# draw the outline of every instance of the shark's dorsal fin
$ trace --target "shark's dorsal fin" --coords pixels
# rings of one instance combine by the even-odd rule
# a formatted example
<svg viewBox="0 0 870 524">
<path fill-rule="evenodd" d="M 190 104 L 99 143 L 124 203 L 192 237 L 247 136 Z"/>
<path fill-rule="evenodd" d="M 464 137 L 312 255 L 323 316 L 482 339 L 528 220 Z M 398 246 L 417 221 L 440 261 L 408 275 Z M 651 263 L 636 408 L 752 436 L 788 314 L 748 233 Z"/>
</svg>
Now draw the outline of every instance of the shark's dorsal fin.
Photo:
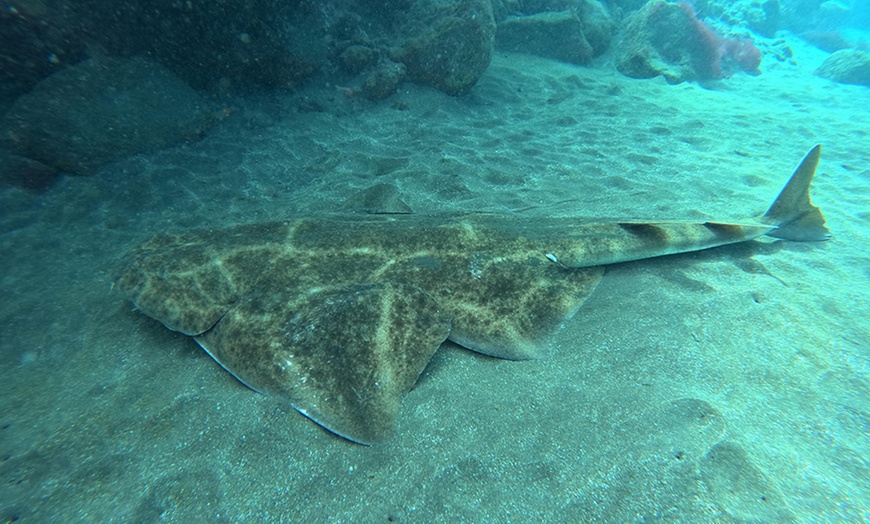
<svg viewBox="0 0 870 524">
<path fill-rule="evenodd" d="M 351 212 L 373 214 L 409 214 L 413 212 L 410 206 L 401 199 L 399 190 L 393 184 L 380 183 L 356 193 L 347 199 L 343 207 L 344 210 Z"/>
</svg>

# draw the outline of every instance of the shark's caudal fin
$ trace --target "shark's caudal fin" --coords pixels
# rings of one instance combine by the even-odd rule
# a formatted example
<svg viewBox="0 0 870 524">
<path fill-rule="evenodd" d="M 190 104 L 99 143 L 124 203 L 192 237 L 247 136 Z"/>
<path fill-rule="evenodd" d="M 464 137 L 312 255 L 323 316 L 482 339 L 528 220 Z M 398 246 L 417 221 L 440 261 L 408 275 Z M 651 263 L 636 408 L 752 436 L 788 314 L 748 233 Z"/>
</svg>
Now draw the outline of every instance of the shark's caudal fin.
<svg viewBox="0 0 870 524">
<path fill-rule="evenodd" d="M 761 218 L 764 223 L 777 226 L 766 235 L 773 237 L 796 241 L 823 241 L 829 239 L 831 235 L 829 231 L 825 226 L 825 220 L 820 209 L 813 205 L 810 198 L 809 189 L 820 158 L 821 146 L 817 145 L 807 153 L 784 188 L 771 206 Z"/>
</svg>

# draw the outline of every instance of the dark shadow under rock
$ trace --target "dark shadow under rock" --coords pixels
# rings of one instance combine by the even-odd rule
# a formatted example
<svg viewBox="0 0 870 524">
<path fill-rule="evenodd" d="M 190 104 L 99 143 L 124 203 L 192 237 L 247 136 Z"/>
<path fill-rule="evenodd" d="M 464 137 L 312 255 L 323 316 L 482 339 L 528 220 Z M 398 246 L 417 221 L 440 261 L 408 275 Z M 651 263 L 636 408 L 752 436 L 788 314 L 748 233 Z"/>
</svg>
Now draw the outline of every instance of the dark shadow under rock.
<svg viewBox="0 0 870 524">
<path fill-rule="evenodd" d="M 113 161 L 135 153 L 159 149 L 185 141 L 198 139 L 215 122 L 214 113 L 208 102 L 165 69 L 142 58 L 118 59 L 101 57 L 92 59 L 61 71 L 40 82 L 33 91 L 20 97 L 0 122 L 0 142 L 15 154 L 35 160 L 56 169 L 78 174 L 91 174 Z"/>
</svg>

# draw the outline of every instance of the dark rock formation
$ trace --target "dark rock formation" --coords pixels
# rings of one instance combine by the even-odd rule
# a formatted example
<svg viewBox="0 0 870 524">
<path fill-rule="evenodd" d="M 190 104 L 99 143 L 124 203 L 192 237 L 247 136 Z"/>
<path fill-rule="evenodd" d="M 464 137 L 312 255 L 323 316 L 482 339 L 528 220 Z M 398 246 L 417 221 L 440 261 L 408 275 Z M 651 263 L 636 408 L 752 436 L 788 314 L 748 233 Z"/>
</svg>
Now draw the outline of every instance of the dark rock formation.
<svg viewBox="0 0 870 524">
<path fill-rule="evenodd" d="M 28 91 L 42 79 L 68 65 L 83 60 L 85 44 L 75 32 L 76 26 L 66 10 L 54 8 L 51 9 L 39 2 L 15 2 L 14 5 L 4 5 L 0 12 L 0 99 L 10 99 Z"/>
<path fill-rule="evenodd" d="M 59 173 L 58 169 L 47 166 L 39 162 L 0 149 L 0 187 L 15 186 L 35 191 L 42 191 L 52 186 Z"/>
<path fill-rule="evenodd" d="M 344 49 L 338 56 L 339 65 L 344 72 L 355 74 L 362 72 L 376 62 L 377 56 L 374 50 L 370 47 L 364 45 L 354 44 Z"/>
<path fill-rule="evenodd" d="M 633 78 L 650 78 L 661 75 L 671 84 L 691 80 L 714 80 L 727 77 L 740 70 L 756 73 L 761 61 L 761 52 L 749 39 L 721 36 L 704 22 L 698 19 L 689 3 L 674 4 L 660 0 L 651 0 L 641 9 L 628 16 L 623 23 L 616 40 L 614 54 L 619 72 Z"/>
<path fill-rule="evenodd" d="M 407 36 L 401 43 L 390 50 L 390 59 L 405 64 L 410 79 L 417 83 L 433 87 L 452 95 L 466 94 L 483 74 L 490 63 L 495 30 L 495 25 L 489 0 L 463 0 L 444 7 L 437 7 L 424 2 L 426 9 L 420 6 L 417 15 L 409 18 L 410 22 L 401 31 Z"/>
<path fill-rule="evenodd" d="M 384 60 L 372 71 L 366 77 L 363 83 L 362 92 L 365 97 L 371 100 L 381 100 L 387 98 L 396 92 L 399 84 L 406 78 L 407 74 L 406 67 L 402 64 Z"/>
<path fill-rule="evenodd" d="M 194 91 L 163 68 L 141 58 L 126 59 L 95 58 L 58 72 L 39 83 L 33 91 L 20 97 L 0 122 L 0 143 L 15 154 L 34 160 L 56 169 L 79 174 L 91 174 L 112 161 L 134 153 L 166 147 L 183 141 L 196 139 L 206 131 L 214 120 L 211 106 Z"/>
<path fill-rule="evenodd" d="M 317 3 L 298 0 L 239 0 L 231 2 L 168 2 L 164 0 L 133 0 L 125 2 L 106 2 L 102 0 L 53 0 L 49 2 L 28 0 L 0 10 L 0 96 L 22 94 L 50 73 L 87 58 L 85 50 L 97 50 L 104 55 L 120 57 L 142 55 L 162 65 L 196 89 L 217 88 L 227 90 L 244 91 L 292 87 L 311 75 L 325 54 L 323 15 Z"/>
<path fill-rule="evenodd" d="M 604 7 L 596 0 L 583 0 L 575 9 L 543 12 L 527 16 L 510 16 L 499 22 L 496 37 L 496 44 L 499 49 L 538 55 L 575 64 L 585 65 L 608 48 L 613 32 L 613 22 Z"/>
<path fill-rule="evenodd" d="M 707 18 L 718 21 L 730 26 L 738 26 L 747 27 L 758 34 L 772 38 L 782 26 L 782 8 L 779 0 L 697 0 L 688 3 L 698 14 L 699 18 Z"/>
</svg>

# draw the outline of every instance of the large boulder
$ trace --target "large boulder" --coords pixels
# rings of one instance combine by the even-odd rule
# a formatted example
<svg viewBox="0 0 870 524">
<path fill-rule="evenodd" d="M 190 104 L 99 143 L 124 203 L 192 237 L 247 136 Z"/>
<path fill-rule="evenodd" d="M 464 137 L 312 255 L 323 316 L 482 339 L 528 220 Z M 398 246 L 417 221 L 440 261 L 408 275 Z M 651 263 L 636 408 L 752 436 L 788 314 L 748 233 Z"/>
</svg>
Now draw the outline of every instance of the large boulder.
<svg viewBox="0 0 870 524">
<path fill-rule="evenodd" d="M 69 64 L 81 61 L 84 57 L 85 44 L 76 32 L 78 26 L 65 10 L 52 3 L 51 9 L 44 2 L 11 2 L 0 8 L 0 101 L 11 99 L 32 89 L 39 81 Z"/>
<path fill-rule="evenodd" d="M 745 23 L 750 29 L 759 34 L 766 37 L 774 37 L 781 24 L 781 5 L 779 0 L 743 0 L 740 2 L 736 2 L 732 9 L 732 15 L 735 21 Z"/>
<path fill-rule="evenodd" d="M 696 0 L 690 3 L 700 17 L 705 17 L 722 23 L 731 26 L 747 27 L 756 33 L 768 37 L 773 37 L 777 30 L 781 28 L 782 8 L 779 0 Z"/>
<path fill-rule="evenodd" d="M 411 18 L 409 23 L 402 28 L 402 33 L 407 35 L 400 44 L 389 50 L 390 58 L 405 65 L 410 79 L 419 84 L 431 86 L 451 95 L 462 95 L 470 90 L 484 73 L 490 63 L 495 31 L 495 24 L 489 0 L 460 0 L 454 3 L 438 7 L 423 1 Z"/>
<path fill-rule="evenodd" d="M 815 72 L 818 75 L 836 82 L 847 84 L 852 84 L 870 86 L 870 54 L 863 51 L 852 49 L 844 49 L 831 54 Z"/>
<path fill-rule="evenodd" d="M 0 122 L 0 145 L 17 155 L 31 159 L 56 169 L 78 174 L 91 174 L 112 161 L 134 153 L 162 148 L 185 141 L 198 139 L 214 122 L 214 112 L 210 104 L 184 83 L 163 68 L 142 58 L 120 59 L 102 57 L 91 59 L 58 72 L 42 81 L 29 93 L 20 97 Z"/>
<path fill-rule="evenodd" d="M 761 61 L 761 52 L 749 39 L 722 36 L 695 15 L 693 8 L 687 3 L 673 3 L 662 0 L 650 0 L 644 7 L 626 17 L 615 41 L 614 54 L 618 70 L 627 76 L 634 78 L 650 78 L 662 75 L 670 84 L 693 80 L 716 80 L 728 77 L 740 70 L 756 74 Z"/>
<path fill-rule="evenodd" d="M 373 69 L 363 81 L 362 90 L 363 95 L 370 100 L 381 100 L 387 98 L 396 92 L 400 83 L 405 79 L 407 74 L 406 67 L 402 64 L 385 60 Z"/>
<path fill-rule="evenodd" d="M 613 23 L 605 8 L 596 0 L 582 0 L 574 8 L 561 11 L 547 11 L 525 16 L 510 16 L 499 22 L 496 37 L 496 46 L 503 50 L 533 54 L 580 65 L 586 65 L 595 57 L 603 53 L 609 46 L 613 31 Z"/>
<path fill-rule="evenodd" d="M 0 148 L 0 188 L 14 186 L 36 191 L 41 191 L 51 187 L 59 173 L 57 169 L 43 164 L 34 160 L 16 155 Z"/>
<path fill-rule="evenodd" d="M 531 54 L 582 65 L 588 64 L 593 56 L 593 49 L 584 36 L 582 22 L 570 11 L 537 13 L 533 15 L 509 17 L 499 23 L 497 32 L 496 45 L 501 50 Z"/>
<path fill-rule="evenodd" d="M 69 3 L 79 18 L 84 38 L 95 43 L 112 56 L 144 55 L 162 65 L 195 89 L 217 88 L 232 91 L 245 91 L 293 87 L 312 75 L 324 54 L 322 11 L 313 4 L 307 8 L 301 0 L 244 0 L 199 2 L 155 0 L 133 0 L 126 2 L 107 2 L 103 0 L 60 0 Z"/>
<path fill-rule="evenodd" d="M 116 57 L 145 56 L 165 67 L 194 88 L 230 91 L 245 91 L 293 87 L 309 77 L 323 61 L 326 51 L 324 10 L 303 0 L 241 0 L 213 2 L 150 0 L 132 0 L 125 2 L 107 2 L 103 0 L 21 0 L 0 9 L 0 96 L 26 93 L 41 79 L 56 71 L 86 59 L 86 50 L 98 49 L 103 54 Z"/>
</svg>

